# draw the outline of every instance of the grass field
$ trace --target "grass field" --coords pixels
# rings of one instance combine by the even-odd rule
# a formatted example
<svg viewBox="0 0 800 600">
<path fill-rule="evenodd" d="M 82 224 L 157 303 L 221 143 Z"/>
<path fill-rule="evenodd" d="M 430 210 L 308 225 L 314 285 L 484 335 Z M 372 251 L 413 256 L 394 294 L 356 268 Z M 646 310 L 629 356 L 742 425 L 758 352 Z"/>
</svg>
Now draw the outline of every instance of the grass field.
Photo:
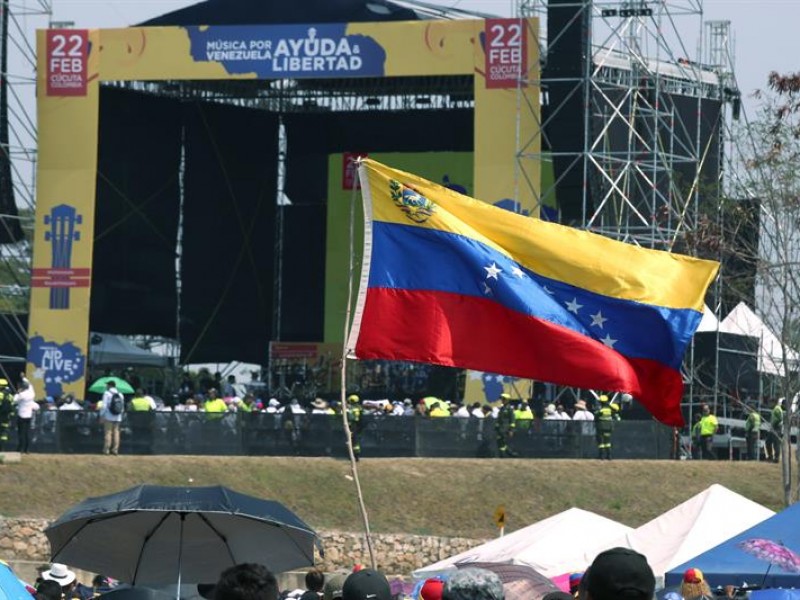
<svg viewBox="0 0 800 600">
<path fill-rule="evenodd" d="M 781 509 L 780 465 L 766 463 L 678 461 L 516 460 L 366 459 L 359 464 L 359 473 L 372 528 L 375 532 L 459 536 L 484 539 L 496 535 L 491 515 L 499 504 L 506 507 L 508 532 L 574 506 L 587 509 L 635 528 L 717 482 L 776 511 Z M 201 485 L 224 484 L 239 491 L 283 502 L 314 528 L 354 531 L 362 529 L 348 462 L 322 458 L 238 457 L 39 455 L 25 455 L 21 464 L 0 464 L 0 516 L 54 518 L 85 497 L 106 494 L 142 483 L 166 485 Z"/>
</svg>

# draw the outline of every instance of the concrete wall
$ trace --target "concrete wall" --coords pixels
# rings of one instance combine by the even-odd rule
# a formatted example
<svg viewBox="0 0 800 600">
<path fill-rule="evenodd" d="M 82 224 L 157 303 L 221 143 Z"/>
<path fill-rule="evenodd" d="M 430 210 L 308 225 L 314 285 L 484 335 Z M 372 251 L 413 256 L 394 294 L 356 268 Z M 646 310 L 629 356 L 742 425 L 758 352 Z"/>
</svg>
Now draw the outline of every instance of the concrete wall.
<svg viewBox="0 0 800 600">
<path fill-rule="evenodd" d="M 414 570 L 481 544 L 486 540 L 396 534 L 372 534 L 373 541 L 378 567 L 387 574 L 407 576 Z M 49 523 L 49 520 L 28 518 L 12 519 L 0 519 L 0 558 L 12 565 L 19 576 L 29 581 L 35 580 L 37 566 L 47 562 L 49 556 L 50 546 L 43 532 Z M 316 556 L 316 565 L 325 572 L 353 569 L 354 564 L 369 564 L 369 557 L 364 534 L 335 531 L 319 531 L 325 553 L 324 558 Z M 87 574 L 80 580 L 89 583 L 91 575 Z"/>
</svg>

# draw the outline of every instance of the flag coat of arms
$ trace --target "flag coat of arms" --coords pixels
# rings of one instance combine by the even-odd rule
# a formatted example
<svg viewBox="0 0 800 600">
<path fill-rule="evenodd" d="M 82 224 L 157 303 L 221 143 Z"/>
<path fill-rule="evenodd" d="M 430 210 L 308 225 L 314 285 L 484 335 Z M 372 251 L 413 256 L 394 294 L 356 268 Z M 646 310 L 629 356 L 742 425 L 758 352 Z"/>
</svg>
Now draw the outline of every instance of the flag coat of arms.
<svg viewBox="0 0 800 600">
<path fill-rule="evenodd" d="M 414 175 L 365 159 L 359 165 L 365 220 L 364 250 L 360 287 L 347 345 L 349 355 L 361 359 L 383 359 L 421 362 L 493 372 L 581 388 L 630 393 L 660 421 L 677 427 L 683 424 L 680 408 L 683 386 L 680 370 L 683 356 L 701 318 L 706 290 L 717 274 L 719 263 L 639 247 L 580 230 L 518 215 L 465 196 Z"/>
</svg>

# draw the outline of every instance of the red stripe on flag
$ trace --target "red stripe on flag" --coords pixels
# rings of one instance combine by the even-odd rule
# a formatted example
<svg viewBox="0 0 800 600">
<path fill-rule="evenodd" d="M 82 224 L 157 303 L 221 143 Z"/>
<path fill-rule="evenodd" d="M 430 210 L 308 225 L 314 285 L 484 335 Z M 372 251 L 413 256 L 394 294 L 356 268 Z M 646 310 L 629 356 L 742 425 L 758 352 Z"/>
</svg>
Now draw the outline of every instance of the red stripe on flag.
<svg viewBox="0 0 800 600">
<path fill-rule="evenodd" d="M 443 292 L 370 288 L 367 294 L 355 354 L 359 359 L 383 359 L 416 361 L 485 371 L 539 380 L 586 389 L 629 392 L 666 425 L 683 426 L 680 406 L 683 386 L 680 374 L 669 367 L 648 359 L 628 359 L 598 341 L 557 325 L 510 310 L 491 300 Z"/>
</svg>

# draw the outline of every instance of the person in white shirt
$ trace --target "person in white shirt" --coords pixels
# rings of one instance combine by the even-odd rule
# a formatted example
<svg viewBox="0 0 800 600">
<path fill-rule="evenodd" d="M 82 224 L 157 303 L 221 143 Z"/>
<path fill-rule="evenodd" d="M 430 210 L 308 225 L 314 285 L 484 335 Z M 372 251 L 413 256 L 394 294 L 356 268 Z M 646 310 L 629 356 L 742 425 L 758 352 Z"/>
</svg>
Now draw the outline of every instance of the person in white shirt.
<svg viewBox="0 0 800 600">
<path fill-rule="evenodd" d="M 34 412 L 39 410 L 39 406 L 35 399 L 35 391 L 31 383 L 23 376 L 20 384 L 19 391 L 14 396 L 13 400 L 16 405 L 17 415 L 17 432 L 18 436 L 17 449 L 18 452 L 29 453 L 30 435 L 30 429 Z"/>
<path fill-rule="evenodd" d="M 471 416 L 476 418 L 481 419 L 485 418 L 485 414 L 482 406 L 479 402 L 475 402 L 472 406 L 471 413 L 470 411 Z"/>
<path fill-rule="evenodd" d="M 574 406 L 574 412 L 572 420 L 577 421 L 594 421 L 594 414 L 587 410 L 585 401 L 579 399 Z"/>
<path fill-rule="evenodd" d="M 120 429 L 123 413 L 114 414 L 111 409 L 112 398 L 119 393 L 114 380 L 110 380 L 106 382 L 107 388 L 102 397 L 100 412 L 99 414 L 104 427 L 104 438 L 103 453 L 117 455 L 119 451 L 120 439 Z"/>
<path fill-rule="evenodd" d="M 567 412 L 562 404 L 558 404 L 556 408 L 557 414 L 559 419 L 562 420 L 571 420 L 571 418 Z"/>
<path fill-rule="evenodd" d="M 72 394 L 67 394 L 64 399 L 66 401 L 58 407 L 58 410 L 62 411 L 73 410 L 71 411 L 79 410 L 83 410 L 83 406 L 78 402 Z"/>
<path fill-rule="evenodd" d="M 466 404 L 461 404 L 454 414 L 455 417 L 465 418 L 469 418 L 470 414 L 469 409 Z"/>
<path fill-rule="evenodd" d="M 545 408 L 545 414 L 543 418 L 545 420 L 561 420 L 557 412 L 555 404 L 550 403 Z"/>
</svg>

